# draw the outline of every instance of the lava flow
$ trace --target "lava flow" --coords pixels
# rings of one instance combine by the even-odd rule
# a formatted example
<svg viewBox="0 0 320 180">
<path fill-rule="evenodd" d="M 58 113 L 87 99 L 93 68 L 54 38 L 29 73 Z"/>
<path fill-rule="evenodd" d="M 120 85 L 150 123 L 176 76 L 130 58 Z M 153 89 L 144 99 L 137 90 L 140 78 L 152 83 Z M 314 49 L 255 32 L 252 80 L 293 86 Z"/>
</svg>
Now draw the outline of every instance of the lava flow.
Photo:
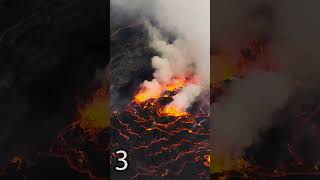
<svg viewBox="0 0 320 180">
<path fill-rule="evenodd" d="M 114 111 L 111 118 L 111 146 L 112 152 L 121 149 L 128 151 L 129 168 L 124 172 L 127 179 L 156 178 L 160 178 L 191 177 L 199 179 L 210 177 L 209 170 L 210 163 L 209 138 L 209 109 L 200 108 L 205 104 L 209 107 L 209 96 L 201 98 L 201 100 L 186 111 L 183 110 L 171 104 L 174 95 L 178 93 L 185 86 L 193 81 L 186 79 L 179 79 L 177 78 L 166 84 L 161 85 L 155 90 L 144 88 L 140 89 L 134 97 L 122 111 Z M 118 165 L 117 156 L 114 152 L 112 155 L 112 166 Z M 111 172 L 111 178 L 117 173 Z"/>
<path fill-rule="evenodd" d="M 157 89 L 153 88 L 148 88 L 148 86 L 141 88 L 134 98 L 135 102 L 140 103 L 144 102 L 150 99 L 157 99 L 161 97 L 165 91 L 167 91 L 172 92 L 182 88 L 183 87 L 188 83 L 188 80 L 182 78 L 180 79 L 174 79 L 169 83 L 163 84 L 159 84 Z"/>
<path fill-rule="evenodd" d="M 137 94 L 134 98 L 134 101 L 138 104 L 140 104 L 148 100 L 154 100 L 159 99 L 161 96 L 168 97 L 169 95 L 165 93 L 172 93 L 184 87 L 189 81 L 185 79 L 173 79 L 170 83 L 166 84 L 161 84 L 157 89 L 153 88 L 149 88 L 143 87 Z M 162 108 L 158 111 L 160 113 L 169 116 L 185 116 L 189 114 L 176 106 L 170 104 Z"/>
</svg>

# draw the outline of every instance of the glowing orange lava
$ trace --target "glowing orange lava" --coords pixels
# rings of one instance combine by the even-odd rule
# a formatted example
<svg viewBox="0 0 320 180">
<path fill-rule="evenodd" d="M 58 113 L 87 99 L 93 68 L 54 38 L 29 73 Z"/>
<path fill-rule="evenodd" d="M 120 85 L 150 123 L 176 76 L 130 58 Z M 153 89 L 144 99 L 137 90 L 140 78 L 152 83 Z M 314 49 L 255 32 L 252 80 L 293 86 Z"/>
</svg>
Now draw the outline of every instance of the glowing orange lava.
<svg viewBox="0 0 320 180">
<path fill-rule="evenodd" d="M 165 84 L 160 84 L 160 87 L 158 88 L 149 89 L 149 88 L 142 87 L 134 98 L 134 101 L 137 103 L 141 103 L 151 99 L 158 99 L 163 96 L 164 92 L 168 91 L 171 92 L 175 91 L 183 87 L 187 84 L 188 81 L 185 79 L 174 79 L 170 82 Z"/>
<path fill-rule="evenodd" d="M 188 113 L 178 108 L 173 105 L 170 105 L 166 106 L 162 111 L 161 109 L 160 113 L 168 116 L 173 116 L 177 117 L 182 116 L 187 116 L 188 114 Z"/>
<path fill-rule="evenodd" d="M 157 99 L 161 97 L 162 91 L 161 89 L 156 89 L 150 90 L 152 89 L 147 89 L 143 88 L 143 90 L 142 88 L 134 98 L 135 102 L 139 103 L 144 102 L 150 99 Z"/>
<path fill-rule="evenodd" d="M 187 80 L 183 79 L 174 79 L 174 80 L 165 86 L 165 89 L 168 91 L 172 92 L 185 86 L 187 82 Z"/>
</svg>

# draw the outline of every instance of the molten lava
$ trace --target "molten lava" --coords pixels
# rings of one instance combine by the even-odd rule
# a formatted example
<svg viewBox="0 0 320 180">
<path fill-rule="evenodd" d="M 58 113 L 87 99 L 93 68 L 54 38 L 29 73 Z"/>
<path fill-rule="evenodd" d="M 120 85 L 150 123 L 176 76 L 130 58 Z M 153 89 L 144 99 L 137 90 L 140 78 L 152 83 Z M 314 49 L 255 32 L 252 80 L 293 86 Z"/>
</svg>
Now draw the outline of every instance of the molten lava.
<svg viewBox="0 0 320 180">
<path fill-rule="evenodd" d="M 137 103 L 141 103 L 146 101 L 150 99 L 157 99 L 161 97 L 162 91 L 161 89 L 155 89 L 151 90 L 146 88 L 142 88 L 135 97 L 134 99 Z"/>
<path fill-rule="evenodd" d="M 160 84 L 157 86 L 159 87 L 151 88 L 142 87 L 136 95 L 135 94 L 134 101 L 137 103 L 141 103 L 151 99 L 158 99 L 162 96 L 163 96 L 165 92 L 170 91 L 168 92 L 173 92 L 185 86 L 188 82 L 186 79 L 182 78 L 177 78 L 172 80 L 168 83 Z"/>
<path fill-rule="evenodd" d="M 193 178 L 206 179 L 210 176 L 208 167 L 210 163 L 209 160 L 209 112 L 202 110 L 201 105 L 209 106 L 209 97 L 202 99 L 199 106 L 193 107 L 193 110 L 189 112 L 182 110 L 172 104 L 173 98 L 179 91 L 190 83 L 195 83 L 193 79 L 176 78 L 165 84 L 160 84 L 157 89 L 147 88 L 141 88 L 124 110 L 118 111 L 113 109 L 111 128 L 112 134 L 111 146 L 112 150 L 123 149 L 127 150 L 130 161 L 130 165 L 127 176 L 124 178 L 131 179 L 148 179 L 156 178 L 169 179 L 177 177 L 182 174 L 190 173 L 190 169 L 194 169 Z M 117 164 L 117 154 L 112 154 L 112 164 Z"/>
<path fill-rule="evenodd" d="M 165 85 L 164 89 L 168 91 L 172 92 L 181 88 L 185 86 L 188 82 L 186 79 L 173 79 L 170 83 Z"/>
<path fill-rule="evenodd" d="M 169 97 L 168 93 L 174 93 L 178 91 L 185 86 L 190 82 L 195 80 L 188 80 L 184 78 L 174 78 L 176 79 L 172 79 L 169 83 L 161 84 L 160 83 L 159 88 L 150 88 L 142 87 L 139 91 L 134 98 L 134 101 L 138 104 L 140 104 L 149 100 L 154 101 L 155 101 L 162 97 Z M 159 113 L 166 116 L 173 116 L 177 117 L 182 116 L 187 116 L 188 112 L 185 111 L 180 108 L 175 106 L 176 105 L 169 104 L 162 108 L 159 108 L 158 113 Z"/>
<path fill-rule="evenodd" d="M 186 112 L 173 105 L 167 105 L 169 106 L 165 106 L 163 110 L 160 110 L 160 113 L 164 114 L 162 115 L 173 116 L 177 117 L 180 116 L 187 116 L 188 114 L 188 112 Z"/>
</svg>

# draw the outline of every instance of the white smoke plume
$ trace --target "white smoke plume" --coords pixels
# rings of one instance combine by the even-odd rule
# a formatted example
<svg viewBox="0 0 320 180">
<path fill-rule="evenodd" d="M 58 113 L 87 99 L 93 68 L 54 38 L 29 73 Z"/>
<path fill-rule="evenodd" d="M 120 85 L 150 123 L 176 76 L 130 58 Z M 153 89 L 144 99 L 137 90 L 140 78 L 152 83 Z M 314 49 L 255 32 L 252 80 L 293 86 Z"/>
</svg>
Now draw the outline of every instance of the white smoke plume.
<svg viewBox="0 0 320 180">
<path fill-rule="evenodd" d="M 172 103 L 176 105 L 181 109 L 185 109 L 192 104 L 204 89 L 209 89 L 210 77 L 210 0 L 203 0 L 199 1 L 189 0 L 138 0 L 134 1 L 128 0 L 113 0 L 110 2 L 114 5 L 119 6 L 128 11 L 128 13 L 134 13 L 134 12 L 145 15 L 146 19 L 150 18 L 157 22 L 157 26 L 153 26 L 147 20 L 145 24 L 148 29 L 150 37 L 150 46 L 156 50 L 160 55 L 152 58 L 152 65 L 155 70 L 153 83 L 154 82 L 161 84 L 171 83 L 169 82 L 174 78 L 185 77 L 189 75 L 196 75 L 199 79 L 199 83 L 188 85 L 176 95 Z M 169 42 L 160 34 L 161 30 L 172 33 L 176 36 L 174 42 Z M 141 85 L 144 86 L 145 82 Z"/>
<path fill-rule="evenodd" d="M 149 32 L 151 41 L 150 42 L 150 46 L 156 50 L 157 50 L 161 57 L 156 56 L 152 58 L 152 65 L 155 70 L 154 76 L 156 79 L 165 83 L 169 82 L 172 78 L 176 76 L 180 76 L 184 77 L 189 74 L 196 70 L 193 68 L 194 61 L 191 57 L 191 55 L 187 46 L 189 44 L 185 40 L 177 39 L 171 44 L 166 42 L 157 29 L 153 26 L 146 22 L 146 26 Z M 165 79 L 167 81 L 162 81 Z"/>
<path fill-rule="evenodd" d="M 173 105 L 176 107 L 180 107 L 183 111 L 187 110 L 190 106 L 196 99 L 200 94 L 201 92 L 201 87 L 198 86 L 193 84 L 189 84 L 189 85 L 183 88 L 180 93 L 174 96 L 173 98 L 173 102 L 168 105 Z"/>
<path fill-rule="evenodd" d="M 161 58 L 157 56 L 156 56 L 152 58 L 152 65 L 156 70 L 153 75 L 153 76 L 161 82 L 169 82 L 173 75 L 169 60 L 167 59 Z"/>
</svg>

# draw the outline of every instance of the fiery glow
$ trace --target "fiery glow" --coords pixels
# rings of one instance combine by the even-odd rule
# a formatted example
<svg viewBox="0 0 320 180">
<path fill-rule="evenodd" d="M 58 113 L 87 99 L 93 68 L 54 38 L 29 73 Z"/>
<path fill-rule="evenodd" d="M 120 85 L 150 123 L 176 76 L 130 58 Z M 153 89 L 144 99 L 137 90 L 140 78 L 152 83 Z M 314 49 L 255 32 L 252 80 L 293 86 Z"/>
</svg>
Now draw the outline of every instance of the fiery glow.
<svg viewBox="0 0 320 180">
<path fill-rule="evenodd" d="M 143 90 L 142 88 L 134 98 L 135 102 L 139 103 L 144 102 L 150 99 L 156 99 L 160 98 L 162 93 L 162 89 L 147 89 L 143 88 Z"/>
<path fill-rule="evenodd" d="M 192 112 L 186 112 L 186 110 L 175 105 L 173 97 L 183 90 L 187 85 L 199 83 L 197 77 L 177 78 L 171 79 L 169 83 L 162 84 L 157 81 L 152 81 L 144 82 L 140 89 L 125 109 L 120 111 L 116 110 L 111 117 L 112 124 L 111 129 L 120 138 L 110 144 L 114 149 L 122 148 L 126 148 L 129 154 L 142 154 L 146 157 L 160 158 L 158 161 L 150 161 L 146 158 L 146 164 L 144 168 L 135 168 L 139 165 L 130 165 L 135 173 L 130 179 L 144 179 L 147 177 L 159 177 L 163 179 L 168 179 L 168 177 L 176 177 L 188 170 L 191 164 L 199 167 L 198 176 L 202 179 L 207 179 L 203 177 L 208 177 L 208 168 L 210 165 L 210 156 L 207 150 L 209 146 L 209 128 L 208 126 L 209 116 L 207 108 L 202 109 L 200 105 L 197 109 Z M 204 106 L 209 106 L 209 96 L 200 102 Z M 139 156 L 133 156 L 132 163 L 141 161 Z M 116 154 L 112 154 L 112 163 L 117 163 L 117 158 Z M 181 147 L 182 151 L 171 151 Z M 167 153 L 174 154 L 167 158 Z M 193 163 L 189 163 L 191 159 L 194 159 Z M 172 168 L 179 167 L 179 169 Z"/>
<path fill-rule="evenodd" d="M 251 169 L 251 165 L 246 161 L 242 158 L 238 159 L 235 159 L 230 162 L 226 162 L 223 158 L 217 159 L 216 157 L 212 157 L 211 170 L 212 173 L 218 173 L 230 171 L 238 171 Z"/>
<path fill-rule="evenodd" d="M 161 113 L 168 116 L 173 116 L 177 117 L 182 116 L 186 116 L 189 114 L 186 112 L 181 110 L 173 105 L 167 105 L 169 106 L 165 106 L 165 108 L 159 112 Z"/>
<path fill-rule="evenodd" d="M 96 156 L 103 157 L 109 156 L 110 149 L 109 144 L 110 113 L 108 108 L 109 96 L 109 88 L 102 87 L 88 97 L 80 99 L 79 108 L 78 106 L 79 112 L 78 117 L 58 133 L 57 137 L 51 145 L 47 156 L 65 160 L 73 171 L 86 175 L 90 179 L 104 179 L 100 173 L 96 173 L 97 169 L 95 164 L 98 163 Z M 91 153 L 93 149 L 95 153 Z M 90 144 L 90 147 L 87 145 Z"/>
<path fill-rule="evenodd" d="M 167 91 L 171 91 L 171 92 L 179 89 L 185 86 L 187 82 L 185 79 L 174 79 L 174 80 L 165 86 L 165 88 Z"/>
<path fill-rule="evenodd" d="M 205 160 L 204 164 L 205 166 L 210 167 L 211 163 L 210 165 L 211 160 L 211 156 L 209 155 L 204 155 Z"/>
<path fill-rule="evenodd" d="M 93 130 L 104 129 L 108 127 L 110 123 L 109 117 L 108 104 L 108 100 L 107 93 L 104 89 L 100 89 L 95 94 L 90 102 L 84 105 L 84 108 L 81 109 L 80 114 L 79 124 L 81 128 L 88 131 Z"/>
<path fill-rule="evenodd" d="M 147 179 L 149 177 L 154 177 L 164 179 L 171 177 L 176 177 L 188 171 L 190 167 L 195 165 L 200 168 L 196 175 L 201 179 L 208 179 L 208 167 L 210 166 L 209 143 L 209 125 L 208 127 L 209 116 L 208 111 L 204 110 L 199 107 L 198 111 L 186 112 L 179 109 L 169 102 L 175 94 L 184 87 L 179 81 L 175 81 L 172 86 L 162 93 L 160 98 L 155 99 L 151 99 L 144 102 L 137 102 L 135 99 L 129 103 L 125 109 L 121 111 L 114 111 L 112 117 L 112 123 L 111 130 L 120 138 L 110 144 L 114 149 L 122 148 L 126 148 L 129 154 L 142 154 L 146 157 L 153 157 L 151 158 L 144 158 L 146 164 L 144 168 L 140 168 L 135 164 L 131 166 L 134 173 L 130 179 Z M 141 162 L 140 156 L 133 156 L 132 163 Z M 208 95 L 201 103 L 206 106 L 210 105 Z M 112 164 L 117 162 L 117 157 L 115 153 L 112 154 Z M 159 160 L 153 161 L 148 159 L 159 158 Z M 141 144 L 136 138 L 143 140 Z M 173 150 L 178 148 L 182 149 L 178 151 Z M 169 86 L 161 86 L 166 88 Z M 166 156 L 170 153 L 170 157 Z M 176 166 L 180 169 L 175 169 Z"/>
<path fill-rule="evenodd" d="M 151 99 L 158 99 L 163 96 L 165 96 L 164 93 L 165 92 L 167 91 L 172 92 L 177 90 L 183 87 L 187 84 L 188 81 L 185 79 L 179 78 L 181 79 L 175 78 L 177 79 L 174 79 L 170 82 L 166 84 L 160 84 L 159 88 L 148 88 L 142 87 L 139 91 L 134 98 L 134 101 L 137 103 L 141 103 Z"/>
</svg>

